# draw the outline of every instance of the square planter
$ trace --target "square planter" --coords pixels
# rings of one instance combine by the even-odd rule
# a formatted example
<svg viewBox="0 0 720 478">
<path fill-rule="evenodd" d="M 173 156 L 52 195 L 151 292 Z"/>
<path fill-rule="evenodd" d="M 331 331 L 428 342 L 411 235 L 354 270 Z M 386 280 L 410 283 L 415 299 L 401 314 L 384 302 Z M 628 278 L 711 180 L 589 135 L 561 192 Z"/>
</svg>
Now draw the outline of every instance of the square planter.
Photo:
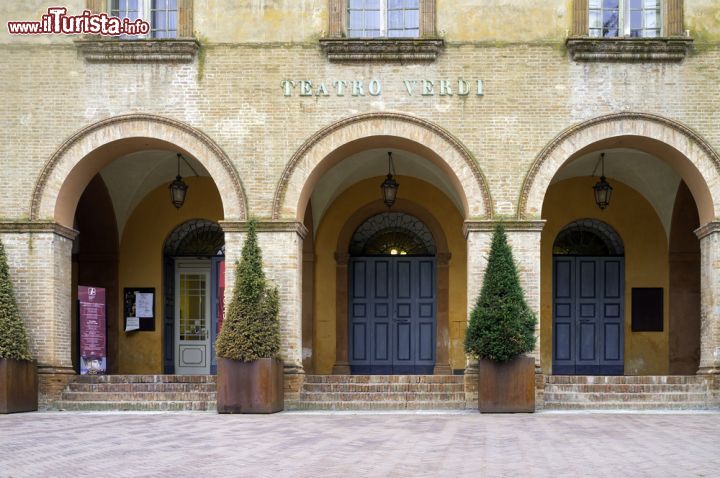
<svg viewBox="0 0 720 478">
<path fill-rule="evenodd" d="M 7 359 L 0 359 L 0 414 L 34 411 L 38 410 L 38 388 L 37 367 L 35 361 L 30 361 Z"/>
<path fill-rule="evenodd" d="M 521 356 L 505 363 L 498 363 L 484 359 L 479 361 L 479 388 L 478 393 L 479 407 L 480 413 L 531 413 L 535 411 L 535 362 L 533 357 Z"/>
<path fill-rule="evenodd" d="M 222 358 L 218 358 L 217 389 L 217 413 L 244 413 L 253 414 L 278 412 L 284 410 L 283 369 L 283 362 L 278 359 L 261 359 L 251 362 L 244 362 Z"/>
</svg>

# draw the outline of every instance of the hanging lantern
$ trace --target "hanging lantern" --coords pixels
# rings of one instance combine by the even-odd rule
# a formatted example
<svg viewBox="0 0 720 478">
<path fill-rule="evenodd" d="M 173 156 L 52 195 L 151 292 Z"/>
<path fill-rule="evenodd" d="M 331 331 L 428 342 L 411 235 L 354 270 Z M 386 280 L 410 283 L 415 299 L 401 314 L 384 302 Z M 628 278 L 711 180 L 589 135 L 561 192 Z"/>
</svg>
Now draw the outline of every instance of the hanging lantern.
<svg viewBox="0 0 720 478">
<path fill-rule="evenodd" d="M 601 167 L 602 167 L 600 181 L 593 186 L 595 201 L 598 207 L 603 210 L 609 206 L 613 189 L 607 181 L 604 175 L 604 153 L 602 153 L 600 157 Z"/>
<path fill-rule="evenodd" d="M 399 187 L 399 183 L 393 178 L 394 168 L 392 157 L 392 153 L 388 151 L 388 158 L 389 162 L 388 173 L 386 178 L 381 185 L 381 189 L 384 203 L 389 209 L 395 203 Z"/>
<path fill-rule="evenodd" d="M 178 172 L 176 177 L 174 181 L 169 186 L 171 201 L 178 210 L 184 204 L 189 187 L 182 179 L 180 175 L 180 162 L 181 156 L 178 152 L 177 157 L 177 162 Z"/>
</svg>

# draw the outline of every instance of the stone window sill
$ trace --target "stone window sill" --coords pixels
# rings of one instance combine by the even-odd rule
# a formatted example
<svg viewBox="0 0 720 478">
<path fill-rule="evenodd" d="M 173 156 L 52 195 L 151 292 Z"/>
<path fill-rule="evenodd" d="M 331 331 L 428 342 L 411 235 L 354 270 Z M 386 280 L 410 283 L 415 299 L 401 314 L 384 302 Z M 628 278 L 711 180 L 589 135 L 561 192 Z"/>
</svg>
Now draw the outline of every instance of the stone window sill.
<svg viewBox="0 0 720 478">
<path fill-rule="evenodd" d="M 397 39 L 358 39 L 336 38 L 325 38 L 320 40 L 320 46 L 327 56 L 329 61 L 337 62 L 358 61 L 383 61 L 387 62 L 400 61 L 414 61 L 431 62 L 435 60 L 444 46 L 444 40 L 436 38 Z"/>
<path fill-rule="evenodd" d="M 568 37 L 565 44 L 573 61 L 590 62 L 680 62 L 688 55 L 693 43 L 693 39 L 684 37 L 634 38 L 608 38 Z"/>
<path fill-rule="evenodd" d="M 89 39 L 85 38 L 74 42 L 81 56 L 87 61 L 92 63 L 139 62 L 150 62 L 185 63 L 192 62 L 200 45 L 195 39 L 139 39 L 133 40 L 109 39 Z"/>
</svg>

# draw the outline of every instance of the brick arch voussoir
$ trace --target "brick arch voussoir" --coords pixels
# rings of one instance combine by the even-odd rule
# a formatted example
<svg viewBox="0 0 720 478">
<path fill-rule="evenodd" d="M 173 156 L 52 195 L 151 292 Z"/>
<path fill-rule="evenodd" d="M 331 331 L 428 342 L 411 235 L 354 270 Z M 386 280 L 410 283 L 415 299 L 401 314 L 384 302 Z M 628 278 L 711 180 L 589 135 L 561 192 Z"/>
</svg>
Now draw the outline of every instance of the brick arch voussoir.
<svg viewBox="0 0 720 478">
<path fill-rule="evenodd" d="M 530 196 L 537 179 L 543 169 L 551 166 L 552 160 L 565 149 L 571 154 L 579 150 L 576 143 L 586 143 L 599 141 L 608 138 L 599 134 L 589 140 L 585 135 L 592 135 L 594 130 L 601 130 L 597 126 L 610 125 L 618 132 L 643 136 L 659 140 L 681 151 L 695 149 L 700 152 L 701 161 L 707 165 L 709 163 L 716 176 L 720 177 L 720 156 L 705 139 L 689 127 L 680 122 L 654 114 L 633 112 L 623 112 L 593 118 L 565 129 L 544 147 L 531 166 L 523 182 L 518 203 L 517 218 L 521 220 L 529 218 L 528 209 Z M 664 129 L 660 137 L 648 134 L 647 127 L 660 125 Z M 551 178 L 562 165 L 564 161 L 559 161 L 556 170 L 552 172 Z M 629 129 L 625 128 L 628 123 L 633 127 Z M 687 143 L 683 148 L 682 141 Z"/>
<path fill-rule="evenodd" d="M 247 197 L 238 173 L 230 159 L 221 147 L 203 132 L 183 122 L 157 115 L 147 114 L 128 114 L 104 119 L 89 125 L 78 131 L 65 140 L 45 164 L 42 169 L 34 187 L 30 207 L 29 216 L 31 221 L 47 220 L 42 215 L 43 201 L 48 194 L 57 194 L 73 168 L 83 158 L 72 157 L 74 148 L 89 149 L 89 145 L 102 145 L 102 136 L 104 131 L 115 126 L 131 124 L 131 129 L 145 135 L 155 126 L 161 126 L 181 135 L 188 135 L 209 151 L 210 157 L 197 159 L 206 166 L 211 162 L 216 162 L 220 167 L 223 183 L 229 184 L 235 205 L 229 205 L 238 210 L 238 216 L 231 219 L 244 220 L 247 216 Z M 63 177 L 53 179 L 56 173 Z M 161 136 L 154 139 L 167 140 Z M 217 182 L 219 178 L 212 178 Z M 177 146 L 183 147 L 182 143 Z"/>
<path fill-rule="evenodd" d="M 448 131 L 429 121 L 413 116 L 400 113 L 386 112 L 376 112 L 357 115 L 340 120 L 316 132 L 303 143 L 289 160 L 277 184 L 272 206 L 272 217 L 275 221 L 281 219 L 284 204 L 290 183 L 299 166 L 305 158 L 312 154 L 313 148 L 330 136 L 345 128 L 352 127 L 371 130 L 383 122 L 397 122 L 411 125 L 431 134 L 446 142 L 463 161 L 463 166 L 468 168 L 482 196 L 484 218 L 489 219 L 493 217 L 494 208 L 488 183 L 475 157 L 465 145 Z M 474 199 L 468 196 L 468 201 Z M 463 194 L 468 194 L 464 190 Z"/>
</svg>

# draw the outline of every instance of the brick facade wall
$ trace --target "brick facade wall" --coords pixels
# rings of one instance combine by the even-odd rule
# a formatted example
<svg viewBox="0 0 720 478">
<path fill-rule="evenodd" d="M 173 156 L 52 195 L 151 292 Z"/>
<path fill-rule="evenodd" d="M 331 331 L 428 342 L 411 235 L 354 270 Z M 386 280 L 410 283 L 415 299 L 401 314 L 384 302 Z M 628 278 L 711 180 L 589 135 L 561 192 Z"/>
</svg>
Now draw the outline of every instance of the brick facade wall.
<svg viewBox="0 0 720 478">
<path fill-rule="evenodd" d="M 329 63 L 315 39 L 320 22 L 313 20 L 311 39 L 292 42 L 206 42 L 200 30 L 201 48 L 191 63 L 88 63 L 71 42 L 9 41 L 0 47 L 0 89 L 3 93 L 4 114 L 0 116 L 0 191 L 0 219 L 9 223 L 27 221 L 31 214 L 32 195 L 44 165 L 70 136 L 86 126 L 121 114 L 146 113 L 182 122 L 204 133 L 226 156 L 241 182 L 248 204 L 233 204 L 231 220 L 241 220 L 244 213 L 267 221 L 272 215 L 274 199 L 290 157 L 315 133 L 345 118 L 365 113 L 396 112 L 429 121 L 462 143 L 485 177 L 495 217 L 516 216 L 525 174 L 548 142 L 573 125 L 598 116 L 630 111 L 655 114 L 689 126 L 714 150 L 720 150 L 720 68 L 720 45 L 707 41 L 680 63 L 583 63 L 570 60 L 561 39 L 503 43 L 455 35 L 463 41 L 448 41 L 436 61 L 429 63 Z M 3 233 L 21 309 L 32 335 L 32 349 L 41 364 L 69 368 L 69 316 L 70 240 L 56 233 Z M 279 286 L 282 302 L 284 359 L 301 372 L 301 236 L 291 229 L 262 231 L 260 235 L 269 277 Z M 520 269 L 530 307 L 539 312 L 539 232 L 517 230 L 509 233 Z M 440 80 L 454 81 L 483 79 L 484 96 L 408 95 L 402 80 Z M 366 95 L 301 96 L 297 85 L 290 96 L 283 96 L 283 80 L 323 82 L 329 85 L 333 80 L 364 80 Z M 471 309 L 480 287 L 489 240 L 488 230 L 470 230 L 468 237 L 468 305 Z M 703 241 L 704 280 L 710 285 L 718 283 L 716 234 Z M 468 219 L 486 219 L 479 193 L 468 196 Z M 718 315 L 714 299 L 704 299 L 704 322 L 717 329 Z M 228 237 L 228 259 L 239 256 L 240 236 Z M 704 364 L 720 339 L 713 331 L 703 349 Z M 382 95 L 370 96 L 366 89 L 371 78 L 383 81 Z M 319 157 L 297 165 L 303 177 L 309 177 Z M 71 167 L 69 163 L 49 180 L 61 184 Z M 454 172 L 461 180 L 471 174 L 458 160 Z M 294 220 L 292 206 L 277 219 Z M 38 219 L 50 219 L 51 204 Z M 448 22 L 439 8 L 438 23 Z M 211 154 L 205 145 L 196 154 Z M 375 134 L 369 122 L 366 134 Z M 220 178 L 221 194 L 227 184 Z"/>
</svg>

